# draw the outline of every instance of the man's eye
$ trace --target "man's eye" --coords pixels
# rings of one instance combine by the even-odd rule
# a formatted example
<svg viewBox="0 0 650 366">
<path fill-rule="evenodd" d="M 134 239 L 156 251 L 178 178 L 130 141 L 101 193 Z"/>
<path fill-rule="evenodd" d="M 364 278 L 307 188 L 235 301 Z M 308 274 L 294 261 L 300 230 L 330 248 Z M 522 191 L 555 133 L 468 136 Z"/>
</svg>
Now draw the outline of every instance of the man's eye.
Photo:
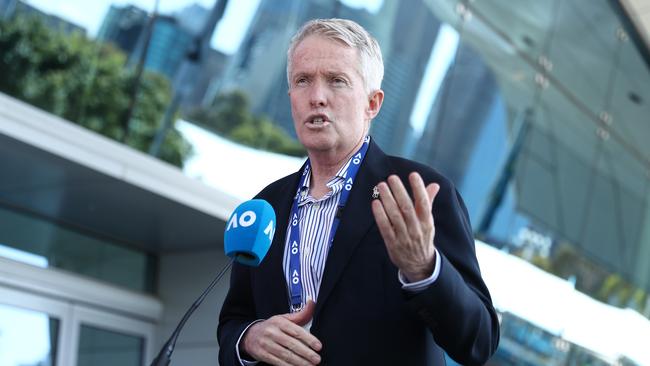
<svg viewBox="0 0 650 366">
<path fill-rule="evenodd" d="M 298 85 L 304 85 L 308 82 L 307 78 L 299 78 L 295 80 L 295 84 Z"/>
<path fill-rule="evenodd" d="M 333 85 L 342 86 L 347 85 L 347 83 L 345 79 L 341 78 L 333 78 L 331 81 Z"/>
</svg>

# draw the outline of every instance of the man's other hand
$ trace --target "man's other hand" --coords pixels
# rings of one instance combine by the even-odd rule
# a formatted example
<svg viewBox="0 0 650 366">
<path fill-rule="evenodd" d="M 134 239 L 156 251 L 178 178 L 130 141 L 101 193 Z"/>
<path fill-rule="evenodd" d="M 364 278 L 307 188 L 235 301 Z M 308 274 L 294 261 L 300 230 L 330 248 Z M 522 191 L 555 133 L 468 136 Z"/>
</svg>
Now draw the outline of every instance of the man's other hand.
<svg viewBox="0 0 650 366">
<path fill-rule="evenodd" d="M 318 339 L 302 327 L 312 319 L 315 306 L 314 301 L 308 301 L 307 305 L 300 312 L 278 315 L 252 325 L 244 335 L 242 342 L 243 351 L 258 361 L 262 361 L 272 365 L 303 365 L 307 366 L 318 365 L 321 360 L 317 352 L 321 350 L 322 344 Z"/>
<path fill-rule="evenodd" d="M 409 175 L 409 181 L 414 195 L 412 200 L 399 177 L 395 175 L 388 176 L 387 182 L 378 183 L 380 199 L 372 201 L 372 210 L 380 232 L 384 240 L 391 261 L 398 267 L 409 282 L 416 282 L 430 277 L 433 273 L 435 262 L 435 249 L 434 245 L 435 227 L 431 209 L 434 200 L 440 188 L 438 184 L 432 183 L 425 187 L 423 180 L 418 173 L 414 172 Z"/>
</svg>

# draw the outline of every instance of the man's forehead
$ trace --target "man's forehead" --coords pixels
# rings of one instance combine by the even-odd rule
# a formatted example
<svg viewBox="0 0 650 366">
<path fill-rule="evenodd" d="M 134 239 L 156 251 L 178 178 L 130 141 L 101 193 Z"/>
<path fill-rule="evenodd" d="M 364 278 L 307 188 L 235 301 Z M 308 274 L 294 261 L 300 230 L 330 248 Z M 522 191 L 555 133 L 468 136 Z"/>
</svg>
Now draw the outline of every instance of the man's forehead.
<svg viewBox="0 0 650 366">
<path fill-rule="evenodd" d="M 326 54 L 331 48 L 335 48 L 337 53 L 344 54 L 357 55 L 357 51 L 355 48 L 348 45 L 341 40 L 333 39 L 318 35 L 310 35 L 301 40 L 295 47 L 293 51 L 292 58 L 297 56 L 302 57 L 306 56 L 311 57 Z M 314 45 L 316 44 L 320 45 L 317 47 Z"/>
<path fill-rule="evenodd" d="M 341 39 L 320 34 L 310 34 L 301 39 L 296 45 L 296 48 L 307 41 L 318 42 L 324 42 L 331 43 L 338 46 L 350 49 L 355 49 L 352 45 Z"/>
<path fill-rule="evenodd" d="M 332 40 L 328 38 L 313 35 L 305 38 L 297 44 L 291 56 L 292 60 L 292 73 L 302 72 L 317 67 L 323 67 L 326 63 L 325 72 L 348 72 L 352 69 L 358 71 L 360 59 L 356 49 L 345 44 L 341 41 Z"/>
</svg>

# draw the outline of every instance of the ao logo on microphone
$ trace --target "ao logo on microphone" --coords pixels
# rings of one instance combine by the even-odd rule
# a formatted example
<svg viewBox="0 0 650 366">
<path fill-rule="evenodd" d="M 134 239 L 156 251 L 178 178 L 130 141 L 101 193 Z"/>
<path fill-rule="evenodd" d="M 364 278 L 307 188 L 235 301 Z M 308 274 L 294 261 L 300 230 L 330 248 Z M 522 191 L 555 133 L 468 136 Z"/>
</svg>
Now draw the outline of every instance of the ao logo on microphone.
<svg viewBox="0 0 650 366">
<path fill-rule="evenodd" d="M 229 257 L 234 258 L 240 263 L 254 266 L 258 266 L 271 245 L 275 231 L 275 224 L 276 220 L 275 213 L 271 205 L 266 201 L 259 199 L 253 199 L 242 203 L 238 206 L 227 221 L 226 229 L 224 235 L 224 250 Z"/>
<path fill-rule="evenodd" d="M 240 226 L 244 228 L 252 226 L 256 222 L 257 216 L 254 211 L 249 210 L 244 212 L 239 215 L 237 212 L 233 213 L 233 214 L 227 226 L 226 231 L 228 231 L 232 229 L 236 229 Z M 269 237 L 269 240 L 272 240 L 274 233 L 274 222 L 270 220 L 263 232 Z"/>
<path fill-rule="evenodd" d="M 244 212 L 240 216 L 238 221 L 237 217 L 236 211 L 232 216 L 230 220 L 226 230 L 230 230 L 232 228 L 238 228 L 238 223 L 243 227 L 248 227 L 255 223 L 256 219 L 256 215 L 255 212 L 249 210 Z"/>
</svg>

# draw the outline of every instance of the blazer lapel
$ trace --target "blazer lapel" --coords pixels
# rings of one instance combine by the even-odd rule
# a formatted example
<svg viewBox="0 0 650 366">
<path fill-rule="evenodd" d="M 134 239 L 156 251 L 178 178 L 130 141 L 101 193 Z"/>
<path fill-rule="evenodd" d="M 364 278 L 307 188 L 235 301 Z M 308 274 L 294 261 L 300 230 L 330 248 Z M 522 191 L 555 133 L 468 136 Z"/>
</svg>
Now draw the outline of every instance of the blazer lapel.
<svg viewBox="0 0 650 366">
<path fill-rule="evenodd" d="M 273 241 L 265 259 L 262 263 L 257 278 L 263 285 L 263 289 L 268 299 L 265 301 L 271 310 L 272 314 L 280 314 L 289 312 L 288 292 L 285 275 L 283 269 L 283 260 L 289 214 L 297 186 L 300 174 L 304 167 L 295 175 L 295 179 L 289 179 L 288 182 L 276 196 L 267 198 L 276 211 L 276 230 Z"/>
<path fill-rule="evenodd" d="M 319 291 L 314 317 L 317 317 L 348 263 L 355 249 L 365 234 L 375 222 L 371 209 L 373 187 L 381 181 L 387 179 L 387 162 L 386 155 L 379 149 L 375 143 L 371 140 L 369 149 L 357 175 L 348 201 L 342 213 L 341 222 L 337 231 L 327 259 Z"/>
</svg>

